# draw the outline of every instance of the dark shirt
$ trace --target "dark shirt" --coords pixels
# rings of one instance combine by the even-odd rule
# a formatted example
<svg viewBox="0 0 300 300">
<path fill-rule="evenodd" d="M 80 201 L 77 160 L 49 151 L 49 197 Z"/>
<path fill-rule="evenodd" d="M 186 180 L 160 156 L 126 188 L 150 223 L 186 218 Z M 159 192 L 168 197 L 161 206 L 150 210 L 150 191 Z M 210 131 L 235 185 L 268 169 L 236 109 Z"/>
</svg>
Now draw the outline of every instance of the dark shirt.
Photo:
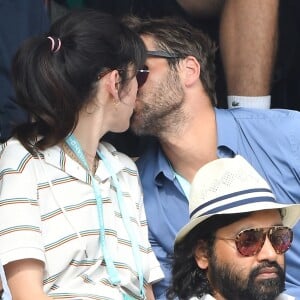
<svg viewBox="0 0 300 300">
<path fill-rule="evenodd" d="M 49 27 L 49 20 L 43 0 L 0 0 L 0 141 L 2 142 L 9 138 L 11 134 L 11 131 L 15 124 L 19 124 L 26 120 L 27 116 L 25 112 L 15 103 L 15 96 L 10 75 L 11 63 L 13 57 L 17 49 L 24 40 L 30 36 L 34 36 L 46 31 Z"/>
</svg>

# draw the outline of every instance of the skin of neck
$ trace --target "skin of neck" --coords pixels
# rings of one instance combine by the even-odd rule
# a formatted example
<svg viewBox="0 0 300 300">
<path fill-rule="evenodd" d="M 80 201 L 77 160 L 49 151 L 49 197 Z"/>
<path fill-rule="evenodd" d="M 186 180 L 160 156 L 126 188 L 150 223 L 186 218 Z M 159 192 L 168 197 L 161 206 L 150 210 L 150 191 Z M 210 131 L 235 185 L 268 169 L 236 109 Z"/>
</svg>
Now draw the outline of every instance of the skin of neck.
<svg viewBox="0 0 300 300">
<path fill-rule="evenodd" d="M 92 169 L 94 165 L 94 162 L 99 143 L 101 139 L 106 132 L 104 124 L 104 120 L 103 116 L 104 112 L 102 109 L 97 109 L 93 113 L 89 113 L 84 109 L 80 112 L 77 125 L 73 133 L 76 138 L 80 144 L 84 153 L 90 168 Z"/>
<path fill-rule="evenodd" d="M 179 124 L 180 132 L 168 132 L 163 139 L 160 140 L 162 148 L 175 171 L 191 182 L 197 170 L 205 164 L 217 158 L 217 134 L 215 114 L 214 109 L 208 100 L 199 103 L 199 98 L 191 103 L 186 103 L 189 108 L 187 112 L 187 117 L 183 124 Z"/>
</svg>

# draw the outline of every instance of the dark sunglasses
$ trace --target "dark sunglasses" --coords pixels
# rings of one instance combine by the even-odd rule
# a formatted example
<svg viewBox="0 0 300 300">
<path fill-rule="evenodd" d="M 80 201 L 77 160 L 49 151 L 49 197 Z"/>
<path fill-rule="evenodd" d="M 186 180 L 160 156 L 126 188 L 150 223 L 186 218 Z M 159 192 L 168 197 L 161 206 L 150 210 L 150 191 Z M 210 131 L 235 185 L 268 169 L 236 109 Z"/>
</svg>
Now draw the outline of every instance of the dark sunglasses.
<svg viewBox="0 0 300 300">
<path fill-rule="evenodd" d="M 146 81 L 149 73 L 148 67 L 144 66 L 143 69 L 141 69 L 137 70 L 136 79 L 137 79 L 138 87 L 138 88 L 142 86 Z M 98 74 L 97 79 L 99 80 L 112 71 L 113 70 L 109 69 Z M 123 71 L 124 73 L 124 70 L 122 69 L 117 69 L 117 70 L 121 75 Z"/>
<path fill-rule="evenodd" d="M 176 55 L 165 51 L 160 50 L 156 50 L 154 51 L 147 51 L 147 56 L 149 57 L 153 57 L 169 59 L 179 58 L 180 57 Z M 137 72 L 136 79 L 137 77 L 138 88 L 139 88 L 144 85 L 149 75 L 149 71 L 150 72 L 147 66 L 144 66 L 143 69 L 138 70 Z"/>
<path fill-rule="evenodd" d="M 138 87 L 139 89 L 142 85 L 143 86 L 147 79 L 150 71 L 149 70 L 147 66 L 144 66 L 143 69 L 141 69 L 137 70 L 136 78 L 137 80 Z"/>
<path fill-rule="evenodd" d="M 273 227 L 247 229 L 242 231 L 233 239 L 216 237 L 217 239 L 226 240 L 235 240 L 236 247 L 240 254 L 247 257 L 256 255 L 260 252 L 265 242 L 267 236 L 277 254 L 282 254 L 286 252 L 291 246 L 293 238 L 293 232 L 291 228 L 283 226 L 271 226 Z"/>
</svg>

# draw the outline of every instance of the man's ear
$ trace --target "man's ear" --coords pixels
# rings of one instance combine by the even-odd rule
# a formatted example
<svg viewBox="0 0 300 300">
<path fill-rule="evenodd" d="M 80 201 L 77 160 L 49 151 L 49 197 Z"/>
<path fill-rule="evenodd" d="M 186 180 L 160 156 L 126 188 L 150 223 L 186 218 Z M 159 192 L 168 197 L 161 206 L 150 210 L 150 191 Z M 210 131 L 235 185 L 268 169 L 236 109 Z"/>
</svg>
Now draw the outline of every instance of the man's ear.
<svg viewBox="0 0 300 300">
<path fill-rule="evenodd" d="M 197 243 L 197 245 L 194 254 L 195 259 L 197 264 L 200 269 L 207 269 L 209 264 L 208 261 L 207 244 L 204 240 L 199 240 Z"/>
<path fill-rule="evenodd" d="M 184 81 L 186 86 L 189 86 L 193 84 L 200 79 L 200 65 L 196 58 L 193 56 L 188 56 L 182 61 L 185 73 L 185 81 Z"/>
</svg>

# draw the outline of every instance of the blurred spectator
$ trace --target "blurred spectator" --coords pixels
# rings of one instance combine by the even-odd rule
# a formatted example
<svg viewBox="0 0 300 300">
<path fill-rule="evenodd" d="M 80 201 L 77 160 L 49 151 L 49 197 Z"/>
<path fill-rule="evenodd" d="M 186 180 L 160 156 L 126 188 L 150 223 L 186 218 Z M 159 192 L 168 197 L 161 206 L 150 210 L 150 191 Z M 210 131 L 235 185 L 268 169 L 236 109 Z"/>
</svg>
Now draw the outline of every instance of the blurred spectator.
<svg viewBox="0 0 300 300">
<path fill-rule="evenodd" d="M 270 107 L 270 96 L 273 71 L 277 49 L 278 23 L 278 12 L 279 0 L 204 0 L 200 1 L 196 0 L 176 0 L 190 15 L 196 18 L 208 18 L 215 15 L 220 15 L 219 42 L 227 89 L 228 101 L 228 107 L 240 106 L 266 108 Z"/>
<path fill-rule="evenodd" d="M 18 107 L 14 101 L 15 96 L 14 94 L 10 76 L 10 67 L 12 58 L 20 44 L 28 37 L 39 34 L 47 30 L 49 25 L 49 20 L 44 0 L 0 0 L 0 83 L 0 143 L 6 140 L 11 136 L 11 132 L 14 125 L 19 124 L 27 118 L 25 112 Z"/>
</svg>

